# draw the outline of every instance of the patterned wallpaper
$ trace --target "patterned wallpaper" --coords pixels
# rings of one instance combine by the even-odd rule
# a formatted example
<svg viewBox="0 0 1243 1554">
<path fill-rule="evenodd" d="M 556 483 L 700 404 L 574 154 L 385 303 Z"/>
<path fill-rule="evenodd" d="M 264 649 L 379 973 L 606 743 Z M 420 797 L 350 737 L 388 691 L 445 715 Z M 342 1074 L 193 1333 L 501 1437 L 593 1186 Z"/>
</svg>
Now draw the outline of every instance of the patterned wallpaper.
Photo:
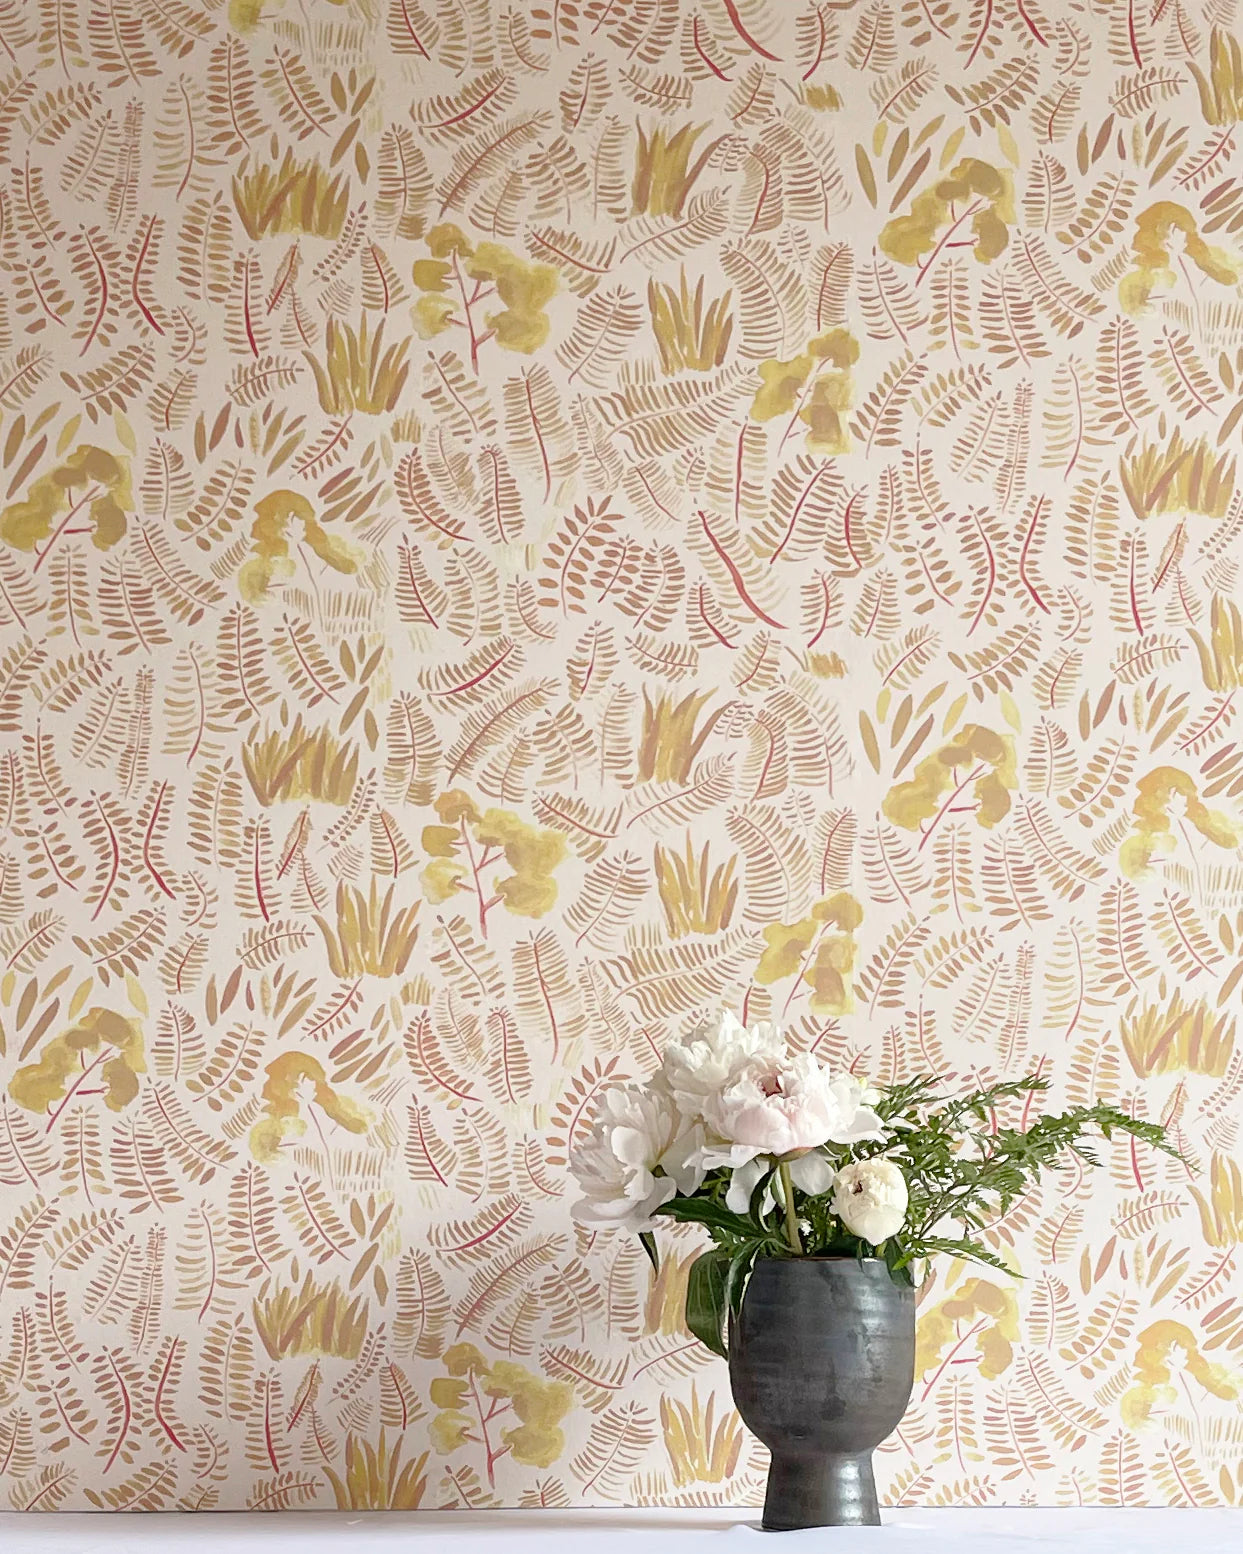
<svg viewBox="0 0 1243 1554">
<path fill-rule="evenodd" d="M 889 1500 L 1232 1503 L 1243 1499 L 1243 1174 L 1240 1147 L 1243 916 L 1239 449 L 1243 424 L 1243 54 L 1233 0 L 22 0 L 0 0 L 0 1079 L 0 1470 L 14 1508 L 159 1509 L 755 1502 L 765 1462 L 732 1413 L 724 1368 L 688 1340 L 678 1313 L 694 1232 L 675 1242 L 656 1282 L 633 1244 L 580 1234 L 569 1222 L 565 1158 L 602 1083 L 650 1071 L 665 1040 L 720 1004 L 787 1023 L 797 1044 L 883 1080 L 931 1067 L 966 1081 L 1041 1068 L 1058 1103 L 1107 1098 L 1171 1125 L 1195 1171 L 1116 1147 L 1099 1176 L 1069 1170 L 988 1233 L 1024 1280 L 945 1265 L 923 1293 L 915 1399 L 881 1463 Z"/>
</svg>

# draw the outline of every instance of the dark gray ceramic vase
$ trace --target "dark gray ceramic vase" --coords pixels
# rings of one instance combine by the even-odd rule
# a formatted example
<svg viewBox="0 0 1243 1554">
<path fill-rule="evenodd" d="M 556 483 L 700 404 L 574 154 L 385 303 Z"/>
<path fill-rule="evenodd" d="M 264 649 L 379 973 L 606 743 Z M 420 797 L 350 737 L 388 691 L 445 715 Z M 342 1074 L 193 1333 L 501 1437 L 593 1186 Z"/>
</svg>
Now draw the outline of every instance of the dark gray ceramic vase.
<svg viewBox="0 0 1243 1554">
<path fill-rule="evenodd" d="M 894 1283 L 883 1261 L 845 1258 L 758 1260 L 748 1284 L 739 1316 L 731 1325 L 729 1349 L 730 1378 L 735 1403 L 746 1425 L 770 1448 L 771 1460 L 763 1518 L 764 1529 L 783 1530 L 822 1526 L 879 1524 L 880 1519 L 871 1452 L 899 1425 L 914 1385 L 915 1292 Z"/>
</svg>

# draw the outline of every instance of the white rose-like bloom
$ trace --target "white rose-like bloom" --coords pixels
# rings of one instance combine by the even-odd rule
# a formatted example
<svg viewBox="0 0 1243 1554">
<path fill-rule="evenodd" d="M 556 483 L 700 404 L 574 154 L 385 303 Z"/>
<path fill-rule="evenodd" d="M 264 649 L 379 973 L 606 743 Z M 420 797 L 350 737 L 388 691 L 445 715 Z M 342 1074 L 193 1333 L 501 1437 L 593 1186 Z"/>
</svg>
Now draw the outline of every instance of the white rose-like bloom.
<svg viewBox="0 0 1243 1554">
<path fill-rule="evenodd" d="M 849 1232 L 876 1247 L 900 1230 L 905 1218 L 908 1202 L 907 1183 L 899 1167 L 887 1159 L 875 1157 L 846 1165 L 839 1170 L 835 1180 L 832 1207 Z"/>
<path fill-rule="evenodd" d="M 570 1168 L 585 1196 L 570 1211 L 575 1222 L 590 1228 L 613 1228 L 636 1232 L 653 1229 L 652 1213 L 678 1193 L 688 1195 L 699 1189 L 705 1170 L 698 1162 L 702 1141 L 702 1129 L 687 1125 L 671 1096 L 660 1085 L 617 1084 L 602 1090 L 588 1137 L 571 1153 Z"/>
<path fill-rule="evenodd" d="M 733 1079 L 704 1102 L 703 1117 L 709 1129 L 728 1146 L 719 1152 L 708 1147 L 705 1163 L 739 1166 L 760 1153 L 779 1157 L 812 1150 L 827 1142 L 850 1143 L 883 1136 L 879 1116 L 858 1102 L 863 1089 L 850 1077 L 835 1078 L 809 1054 L 774 1054 L 756 1058 L 739 1071 Z"/>
<path fill-rule="evenodd" d="M 764 1022 L 745 1027 L 731 1012 L 724 1012 L 714 1030 L 706 1026 L 694 1032 L 687 1042 L 670 1044 L 665 1051 L 661 1076 L 681 1110 L 689 1117 L 701 1116 L 706 1104 L 732 1082 L 747 1065 L 760 1060 L 776 1059 L 786 1054 L 784 1040 L 777 1026 Z"/>
</svg>

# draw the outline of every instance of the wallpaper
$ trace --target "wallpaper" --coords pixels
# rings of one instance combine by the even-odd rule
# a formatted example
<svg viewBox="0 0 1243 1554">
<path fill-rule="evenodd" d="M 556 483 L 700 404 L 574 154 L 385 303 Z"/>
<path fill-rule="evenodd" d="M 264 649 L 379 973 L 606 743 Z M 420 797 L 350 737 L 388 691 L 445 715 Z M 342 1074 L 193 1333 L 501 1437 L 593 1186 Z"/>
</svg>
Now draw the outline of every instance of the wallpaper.
<svg viewBox="0 0 1243 1554">
<path fill-rule="evenodd" d="M 1243 1057 L 1242 499 L 1235 493 L 1243 417 L 1243 46 L 1233 0 L 206 0 L 0 0 L 0 1470 L 7 1504 L 22 1510 L 755 1503 L 766 1461 L 732 1412 L 725 1369 L 685 1333 L 679 1312 L 696 1232 L 671 1234 L 658 1279 L 634 1244 L 575 1230 L 565 1163 L 602 1084 L 651 1072 L 665 1042 L 720 1006 L 785 1023 L 798 1046 L 881 1081 L 932 1069 L 961 1085 L 1040 1070 L 1054 1106 L 1106 1099 L 1170 1126 L 1187 1163 L 1105 1145 L 1102 1172 L 1066 1169 L 986 1235 L 1022 1278 L 944 1264 L 920 1296 L 918 1382 L 906 1421 L 878 1459 L 889 1502 L 1226 1503 L 1243 1501 Z"/>
</svg>

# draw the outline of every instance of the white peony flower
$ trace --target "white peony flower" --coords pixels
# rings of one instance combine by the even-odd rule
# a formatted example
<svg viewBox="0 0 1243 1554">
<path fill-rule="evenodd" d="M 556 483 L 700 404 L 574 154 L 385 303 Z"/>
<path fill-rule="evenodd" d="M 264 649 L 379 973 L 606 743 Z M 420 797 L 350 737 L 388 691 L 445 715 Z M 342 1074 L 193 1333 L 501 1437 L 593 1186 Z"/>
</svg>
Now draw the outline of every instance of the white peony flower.
<svg viewBox="0 0 1243 1554">
<path fill-rule="evenodd" d="M 904 1221 L 908 1203 L 907 1183 L 899 1167 L 887 1159 L 875 1157 L 843 1166 L 836 1175 L 832 1207 L 850 1233 L 876 1247 L 899 1231 Z"/>
<path fill-rule="evenodd" d="M 852 1074 L 838 1075 L 833 1081 L 836 1093 L 844 1110 L 858 1112 L 861 1107 L 868 1121 L 869 1136 L 878 1136 L 884 1131 L 873 1109 L 881 1097 L 881 1092 L 865 1080 L 861 1080 Z M 842 1142 L 853 1142 L 857 1140 L 838 1140 Z"/>
<path fill-rule="evenodd" d="M 835 1177 L 834 1168 L 820 1151 L 811 1151 L 789 1162 L 791 1178 L 794 1186 L 804 1193 L 818 1195 L 827 1192 L 832 1185 Z M 726 1194 L 725 1205 L 736 1213 L 745 1214 L 748 1210 L 753 1192 L 760 1179 L 770 1167 L 770 1162 L 761 1156 L 757 1156 L 734 1168 Z M 775 1199 L 771 1185 L 766 1189 L 760 1212 L 765 1215 L 774 1207 Z"/>
<path fill-rule="evenodd" d="M 836 1176 L 835 1170 L 825 1155 L 817 1150 L 790 1161 L 790 1174 L 794 1186 L 804 1193 L 814 1196 L 826 1193 L 834 1183 Z"/>
<path fill-rule="evenodd" d="M 705 1170 L 698 1160 L 702 1147 L 702 1128 L 688 1125 L 670 1095 L 662 1088 L 620 1083 L 602 1090 L 589 1135 L 571 1154 L 570 1168 L 585 1196 L 570 1210 L 577 1223 L 592 1228 L 614 1228 L 637 1232 L 653 1228 L 652 1213 L 676 1194 L 690 1195 L 701 1185 Z"/>
<path fill-rule="evenodd" d="M 725 1199 L 726 1206 L 735 1213 L 744 1214 L 748 1211 L 751 1197 L 759 1181 L 769 1167 L 761 1158 L 757 1157 L 738 1165 L 732 1172 Z M 774 1201 L 771 1185 L 765 1193 L 760 1212 L 765 1214 L 773 1207 Z"/>
<path fill-rule="evenodd" d="M 660 1076 L 683 1112 L 691 1117 L 700 1116 L 706 1103 L 732 1081 L 746 1065 L 760 1059 L 775 1058 L 786 1052 L 784 1040 L 777 1026 L 764 1022 L 745 1027 L 731 1012 L 723 1012 L 715 1029 L 705 1025 L 696 1030 L 686 1043 L 672 1043 L 666 1048 Z"/>
<path fill-rule="evenodd" d="M 739 1166 L 758 1154 L 782 1156 L 809 1151 L 829 1142 L 850 1143 L 883 1136 L 879 1116 L 859 1104 L 860 1086 L 850 1077 L 835 1078 L 809 1054 L 766 1053 L 753 1059 L 703 1104 L 703 1117 L 710 1131 L 723 1141 L 725 1149 L 706 1151 L 705 1164 Z"/>
</svg>

